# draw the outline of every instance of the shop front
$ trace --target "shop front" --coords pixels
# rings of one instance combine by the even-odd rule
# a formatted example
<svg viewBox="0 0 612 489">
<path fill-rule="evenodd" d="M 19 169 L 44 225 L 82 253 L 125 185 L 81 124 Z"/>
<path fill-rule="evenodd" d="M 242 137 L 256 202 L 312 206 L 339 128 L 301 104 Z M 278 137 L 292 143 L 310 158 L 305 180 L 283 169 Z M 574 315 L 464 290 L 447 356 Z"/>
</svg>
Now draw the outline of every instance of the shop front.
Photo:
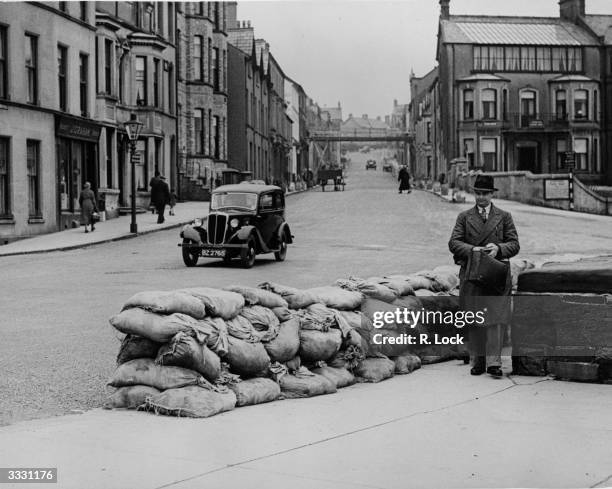
<svg viewBox="0 0 612 489">
<path fill-rule="evenodd" d="M 67 229 L 80 222 L 80 211 L 79 196 L 85 182 L 90 182 L 92 188 L 97 195 L 99 186 L 98 155 L 98 141 L 101 131 L 101 127 L 89 121 L 65 116 L 56 116 L 56 139 L 57 155 L 58 221 L 60 230 Z"/>
</svg>

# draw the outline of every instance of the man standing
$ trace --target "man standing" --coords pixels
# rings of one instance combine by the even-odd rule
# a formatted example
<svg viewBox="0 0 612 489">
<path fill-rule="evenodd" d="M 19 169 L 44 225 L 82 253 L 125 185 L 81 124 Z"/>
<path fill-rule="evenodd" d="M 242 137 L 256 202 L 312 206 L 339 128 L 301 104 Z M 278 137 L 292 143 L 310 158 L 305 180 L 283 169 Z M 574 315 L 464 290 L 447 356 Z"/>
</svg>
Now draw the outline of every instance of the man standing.
<svg viewBox="0 0 612 489">
<path fill-rule="evenodd" d="M 151 199 L 158 215 L 157 223 L 159 224 L 164 222 L 164 215 L 165 207 L 170 201 L 170 192 L 169 187 L 165 180 L 165 176 L 161 175 L 154 181 L 152 181 L 151 195 Z"/>
<path fill-rule="evenodd" d="M 470 301 L 470 297 L 487 296 L 509 296 L 511 292 L 511 282 L 510 267 L 508 266 L 505 289 L 502 291 L 490 289 L 466 280 L 466 269 L 470 255 L 474 252 L 486 253 L 491 257 L 504 262 L 518 254 L 520 248 L 516 229 L 510 214 L 492 205 L 492 199 L 495 189 L 493 177 L 484 175 L 478 175 L 473 187 L 476 203 L 474 207 L 459 214 L 449 242 L 449 249 L 453 253 L 455 262 L 460 265 L 460 296 L 463 309 Z M 485 371 L 494 377 L 501 377 L 502 323 L 507 322 L 510 304 L 507 300 L 488 302 L 496 305 L 485 314 L 486 324 L 482 326 L 472 326 L 469 335 L 469 342 L 472 365 L 471 375 L 481 375 Z M 480 301 L 484 305 L 486 301 Z"/>
</svg>

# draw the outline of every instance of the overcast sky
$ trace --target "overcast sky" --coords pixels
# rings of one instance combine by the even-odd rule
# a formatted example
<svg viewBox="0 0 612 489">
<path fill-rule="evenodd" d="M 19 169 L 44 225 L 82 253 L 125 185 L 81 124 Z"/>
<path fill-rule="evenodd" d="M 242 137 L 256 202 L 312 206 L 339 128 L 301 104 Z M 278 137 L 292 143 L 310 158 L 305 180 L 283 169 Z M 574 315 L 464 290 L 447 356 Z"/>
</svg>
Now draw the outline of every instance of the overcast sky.
<svg viewBox="0 0 612 489">
<path fill-rule="evenodd" d="M 262 38 L 269 42 L 272 53 L 287 75 L 302 85 L 307 94 L 322 106 L 335 106 L 341 101 L 344 120 L 351 113 L 357 117 L 367 113 L 370 118 L 390 114 L 395 98 L 400 103 L 409 103 L 409 75 L 412 68 L 417 76 L 422 76 L 434 67 L 439 9 L 438 0 L 364 1 L 332 0 L 290 1 L 243 1 L 238 1 L 238 20 L 251 20 L 257 38 Z M 451 0 L 451 14 L 521 15 L 559 17 L 558 0 Z M 586 0 L 587 13 L 612 14 L 612 0 Z"/>
</svg>

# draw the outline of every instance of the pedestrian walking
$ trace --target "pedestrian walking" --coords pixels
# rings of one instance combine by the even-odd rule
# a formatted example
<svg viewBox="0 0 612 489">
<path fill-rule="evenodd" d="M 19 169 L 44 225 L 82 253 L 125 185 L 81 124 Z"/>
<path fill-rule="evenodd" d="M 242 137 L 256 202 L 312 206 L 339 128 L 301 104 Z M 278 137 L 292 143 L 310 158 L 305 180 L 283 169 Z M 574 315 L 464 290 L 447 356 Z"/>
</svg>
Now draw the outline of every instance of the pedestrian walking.
<svg viewBox="0 0 612 489">
<path fill-rule="evenodd" d="M 406 167 L 407 166 L 402 166 L 398 174 L 398 181 L 400 182 L 399 189 L 400 195 L 405 189 L 409 193 L 411 192 L 410 183 L 410 175 Z"/>
<path fill-rule="evenodd" d="M 169 211 L 169 215 L 173 216 L 175 215 L 174 210 L 177 200 L 177 196 L 173 188 L 170 192 L 170 196 L 169 207 L 170 207 Z"/>
<path fill-rule="evenodd" d="M 157 223 L 160 224 L 165 221 L 164 217 L 165 207 L 170 201 L 170 191 L 168 186 L 163 175 L 160 175 L 158 179 L 154 182 L 151 191 L 151 199 L 152 201 L 158 216 Z"/>
<path fill-rule="evenodd" d="M 82 217 L 85 224 L 85 233 L 88 233 L 91 226 L 92 233 L 95 229 L 94 217 L 93 214 L 98 212 L 97 207 L 95 194 L 91 188 L 90 182 L 85 182 L 83 189 L 79 196 L 79 205 L 80 203 Z"/>
<path fill-rule="evenodd" d="M 149 208 L 150 208 L 152 214 L 155 214 L 156 210 L 152 197 L 153 192 L 153 188 L 155 184 L 159 179 L 160 175 L 160 172 L 156 170 L 154 175 L 155 176 L 151 178 L 149 183 L 151 199 L 150 200 L 150 204 Z"/>
<path fill-rule="evenodd" d="M 469 333 L 469 345 L 472 375 L 480 375 L 486 372 L 497 378 L 502 376 L 501 365 L 501 358 L 503 327 L 508 323 L 510 310 L 511 276 L 508 259 L 518 254 L 520 247 L 517 232 L 511 214 L 498 208 L 491 203 L 495 190 L 493 176 L 477 175 L 473 188 L 477 205 L 459 214 L 449 242 L 449 248 L 456 264 L 460 265 L 460 303 L 464 310 L 484 311 L 484 324 L 471 326 Z M 496 275 L 501 275 L 500 286 L 494 286 L 487 273 L 483 274 L 473 273 L 477 263 L 484 263 L 489 259 L 489 270 L 497 270 Z M 505 268 L 499 266 L 499 262 L 507 264 Z"/>
</svg>

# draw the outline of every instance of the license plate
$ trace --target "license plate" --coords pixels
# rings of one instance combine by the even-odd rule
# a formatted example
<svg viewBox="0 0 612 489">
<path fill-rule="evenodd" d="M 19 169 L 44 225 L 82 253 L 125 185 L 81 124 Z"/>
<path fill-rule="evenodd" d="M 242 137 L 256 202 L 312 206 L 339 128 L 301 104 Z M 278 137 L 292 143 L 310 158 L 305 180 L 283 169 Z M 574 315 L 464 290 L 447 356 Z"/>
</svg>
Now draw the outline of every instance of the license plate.
<svg viewBox="0 0 612 489">
<path fill-rule="evenodd" d="M 222 249 L 216 250 L 218 249 L 204 249 L 200 252 L 202 256 L 213 257 L 219 257 L 223 258 L 226 254 L 226 250 Z"/>
</svg>

